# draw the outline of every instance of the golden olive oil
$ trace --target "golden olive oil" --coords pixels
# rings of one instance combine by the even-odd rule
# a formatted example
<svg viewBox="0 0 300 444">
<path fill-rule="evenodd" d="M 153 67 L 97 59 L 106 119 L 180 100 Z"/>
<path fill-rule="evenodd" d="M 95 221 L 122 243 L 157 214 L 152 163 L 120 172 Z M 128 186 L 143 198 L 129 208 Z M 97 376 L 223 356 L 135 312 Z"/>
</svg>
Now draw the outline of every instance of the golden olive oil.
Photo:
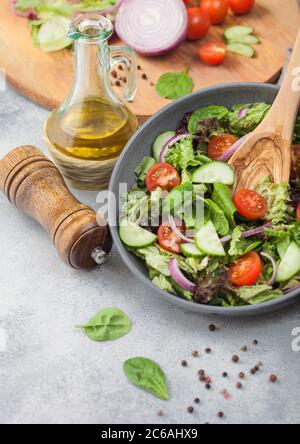
<svg viewBox="0 0 300 444">
<path fill-rule="evenodd" d="M 79 159 L 90 160 L 106 160 L 116 158 L 123 149 L 126 144 L 138 127 L 137 119 L 127 108 L 117 107 L 110 102 L 102 98 L 87 98 L 82 101 L 71 105 L 67 112 L 63 112 L 59 109 L 53 112 L 46 123 L 45 131 L 48 142 L 56 149 L 67 156 Z"/>
</svg>

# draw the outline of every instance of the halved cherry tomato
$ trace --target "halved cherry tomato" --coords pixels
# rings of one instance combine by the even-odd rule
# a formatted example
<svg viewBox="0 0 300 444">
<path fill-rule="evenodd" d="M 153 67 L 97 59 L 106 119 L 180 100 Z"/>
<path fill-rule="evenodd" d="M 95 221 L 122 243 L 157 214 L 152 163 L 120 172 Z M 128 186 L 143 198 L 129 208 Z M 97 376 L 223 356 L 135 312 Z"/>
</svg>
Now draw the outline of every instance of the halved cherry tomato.
<svg viewBox="0 0 300 444">
<path fill-rule="evenodd" d="M 163 190 L 171 191 L 175 187 L 180 185 L 181 181 L 178 173 L 176 169 L 171 165 L 167 163 L 158 163 L 153 166 L 148 172 L 146 178 L 146 184 L 148 191 L 153 192 L 156 188 L 160 188 Z"/>
<path fill-rule="evenodd" d="M 180 245 L 183 241 L 172 229 L 166 221 L 165 223 L 160 226 L 158 232 L 158 238 L 160 246 L 164 249 L 171 252 L 178 254 L 181 252 Z M 181 223 L 175 221 L 177 227 L 180 232 L 184 233 L 185 231 L 185 226 Z"/>
<path fill-rule="evenodd" d="M 208 15 L 203 11 L 199 8 L 187 8 L 188 18 L 188 29 L 187 38 L 190 40 L 198 40 L 206 35 L 210 27 L 210 21 Z"/>
<path fill-rule="evenodd" d="M 300 202 L 297 207 L 296 215 L 298 220 L 300 220 Z"/>
<path fill-rule="evenodd" d="M 259 278 L 262 271 L 262 262 L 260 257 L 258 253 L 254 252 L 251 252 L 239 258 L 230 268 L 229 271 L 229 279 L 231 283 L 239 287 L 251 285 L 255 284 Z"/>
<path fill-rule="evenodd" d="M 255 4 L 255 0 L 229 0 L 229 5 L 231 9 L 235 14 L 240 15 L 246 14 L 250 12 L 253 8 Z"/>
<path fill-rule="evenodd" d="M 201 3 L 201 9 L 206 12 L 209 17 L 211 24 L 215 25 L 223 23 L 227 15 L 229 7 L 228 6 L 228 1 L 226 0 L 202 0 Z"/>
<path fill-rule="evenodd" d="M 213 136 L 210 140 L 210 142 L 208 146 L 208 157 L 212 159 L 213 160 L 218 160 L 230 147 L 236 143 L 238 139 L 237 137 L 233 135 L 228 133 L 224 133 L 216 136 Z"/>
<path fill-rule="evenodd" d="M 246 219 L 255 220 L 262 218 L 266 214 L 267 210 L 267 202 L 260 194 L 253 190 L 243 189 L 239 191 L 234 195 L 234 203 L 237 209 L 241 216 L 245 217 Z"/>
<path fill-rule="evenodd" d="M 226 55 L 226 46 L 224 43 L 220 42 L 217 42 L 213 43 L 208 43 L 203 45 L 198 48 L 198 53 L 200 58 L 204 63 L 215 66 L 222 64 L 224 62 Z"/>
</svg>

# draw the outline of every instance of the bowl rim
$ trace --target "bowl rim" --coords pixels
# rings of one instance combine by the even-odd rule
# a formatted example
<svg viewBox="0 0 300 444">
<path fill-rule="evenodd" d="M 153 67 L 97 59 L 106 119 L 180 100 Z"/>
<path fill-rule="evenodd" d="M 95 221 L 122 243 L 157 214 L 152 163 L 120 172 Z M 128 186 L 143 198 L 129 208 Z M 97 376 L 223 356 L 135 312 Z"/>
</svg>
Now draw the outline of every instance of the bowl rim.
<svg viewBox="0 0 300 444">
<path fill-rule="evenodd" d="M 133 260 L 133 255 L 128 251 L 120 240 L 117 226 L 110 226 L 110 229 L 114 243 L 123 261 L 132 273 L 136 277 L 150 289 L 153 290 L 154 297 L 160 300 L 168 302 L 174 305 L 179 306 L 185 310 L 201 314 L 211 314 L 230 317 L 231 316 L 246 316 L 263 314 L 283 307 L 296 300 L 296 297 L 300 295 L 300 290 L 295 290 L 278 299 L 260 304 L 237 307 L 222 307 L 198 304 L 184 299 L 160 289 L 152 283 L 152 281 L 137 268 Z M 240 89 L 258 88 L 268 90 L 279 91 L 279 85 L 245 82 L 238 83 L 228 83 L 202 89 L 185 96 L 167 105 L 145 122 L 135 133 L 126 145 L 119 158 L 116 164 L 111 177 L 109 187 L 109 194 L 114 191 L 117 184 L 117 177 L 123 161 L 135 140 L 137 139 L 147 126 L 163 115 L 179 105 L 188 102 L 190 98 L 212 92 L 233 90 Z M 114 204 L 112 200 L 108 197 L 108 220 L 115 212 Z"/>
</svg>

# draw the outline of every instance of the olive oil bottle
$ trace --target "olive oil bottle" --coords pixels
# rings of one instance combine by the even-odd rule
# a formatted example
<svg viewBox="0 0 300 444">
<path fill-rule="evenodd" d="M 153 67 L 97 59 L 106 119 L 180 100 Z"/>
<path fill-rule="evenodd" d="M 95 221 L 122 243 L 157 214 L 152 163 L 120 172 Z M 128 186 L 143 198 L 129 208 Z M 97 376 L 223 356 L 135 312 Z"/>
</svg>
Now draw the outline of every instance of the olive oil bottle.
<svg viewBox="0 0 300 444">
<path fill-rule="evenodd" d="M 100 189 L 106 187 L 113 167 L 119 155 L 128 141 L 136 130 L 138 126 L 136 117 L 115 94 L 112 88 L 110 80 L 110 69 L 117 64 L 124 63 L 127 74 L 127 79 L 124 96 L 127 101 L 132 101 L 136 93 L 137 87 L 136 62 L 134 52 L 127 47 L 109 47 L 107 42 L 113 31 L 111 21 L 97 14 L 89 14 L 77 17 L 72 23 L 69 32 L 69 37 L 75 40 L 76 75 L 75 80 L 71 93 L 64 103 L 50 115 L 45 126 L 45 136 L 52 156 L 64 175 L 76 187 L 87 189 Z"/>
</svg>

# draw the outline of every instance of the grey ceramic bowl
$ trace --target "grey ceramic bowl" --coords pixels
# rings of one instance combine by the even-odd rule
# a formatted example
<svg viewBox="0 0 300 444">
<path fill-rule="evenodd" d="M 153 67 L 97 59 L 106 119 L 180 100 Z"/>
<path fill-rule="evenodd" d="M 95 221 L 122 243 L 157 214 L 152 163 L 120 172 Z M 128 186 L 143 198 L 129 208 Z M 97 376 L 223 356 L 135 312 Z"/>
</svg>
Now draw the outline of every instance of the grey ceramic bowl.
<svg viewBox="0 0 300 444">
<path fill-rule="evenodd" d="M 176 130 L 185 113 L 211 104 L 222 105 L 229 107 L 235 104 L 242 103 L 264 102 L 272 103 L 277 95 L 278 87 L 266 84 L 246 83 L 238 84 L 228 84 L 202 90 L 187 96 L 167 106 L 146 122 L 136 133 L 126 146 L 113 172 L 110 184 L 110 189 L 119 199 L 119 183 L 127 183 L 130 188 L 134 183 L 134 171 L 137 164 L 144 156 L 151 155 L 151 146 L 156 136 L 163 131 Z M 117 227 L 111 226 L 112 237 L 121 256 L 128 267 L 136 277 L 152 290 L 151 296 L 177 305 L 187 310 L 205 314 L 215 314 L 229 316 L 254 315 L 281 308 L 300 297 L 298 290 L 276 300 L 259 305 L 232 308 L 214 307 L 202 305 L 187 301 L 161 290 L 154 285 L 148 277 L 148 272 L 146 266 L 132 254 L 126 250 L 119 238 Z M 114 203 L 110 199 L 109 204 L 109 217 L 113 217 L 115 210 Z"/>
</svg>

